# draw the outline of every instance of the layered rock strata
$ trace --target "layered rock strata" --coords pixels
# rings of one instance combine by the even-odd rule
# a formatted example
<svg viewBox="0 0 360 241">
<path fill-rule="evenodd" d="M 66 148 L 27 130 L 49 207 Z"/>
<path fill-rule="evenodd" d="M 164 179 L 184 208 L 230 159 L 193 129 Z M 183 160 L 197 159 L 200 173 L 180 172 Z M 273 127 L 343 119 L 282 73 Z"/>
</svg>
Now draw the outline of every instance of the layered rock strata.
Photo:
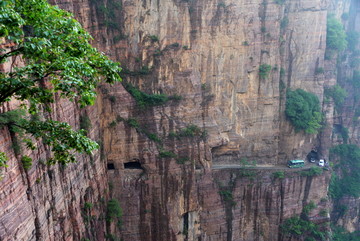
<svg viewBox="0 0 360 241">
<path fill-rule="evenodd" d="M 167 0 L 121 1 L 121 8 L 112 1 L 67 1 L 57 0 L 52 2 L 72 12 L 94 36 L 94 45 L 113 59 L 122 62 L 124 69 L 124 82 L 130 83 L 145 92 L 181 96 L 181 101 L 171 100 L 161 107 L 141 107 L 121 84 L 100 87 L 98 103 L 82 112 L 71 103 L 58 102 L 55 106 L 54 119 L 70 121 L 77 128 L 80 115 L 87 114 L 91 119 L 93 128 L 89 136 L 102 143 L 102 149 L 92 157 L 79 157 L 78 163 L 65 168 L 43 166 L 40 160 L 46 160 L 49 154 L 40 143 L 38 153 L 29 153 L 36 161 L 29 171 L 23 171 L 11 149 L 11 136 L 7 129 L 1 130 L 1 150 L 11 154 L 10 166 L 4 172 L 0 202 L 3 211 L 0 217 L 0 238 L 6 240 L 77 240 L 84 238 L 103 241 L 107 232 L 129 240 L 282 240 L 278 225 L 287 218 L 300 215 L 304 206 L 313 200 L 318 207 L 309 215 L 315 222 L 326 222 L 329 217 L 319 217 L 320 209 L 327 209 L 329 204 L 326 198 L 329 173 L 314 177 L 304 177 L 296 173 L 287 173 L 283 180 L 274 179 L 271 171 L 258 171 L 250 177 L 240 169 L 212 170 L 211 165 L 239 164 L 241 160 L 255 161 L 259 164 L 284 164 L 288 159 L 303 158 L 315 147 L 326 157 L 331 143 L 325 143 L 333 133 L 329 128 L 319 137 L 296 132 L 284 116 L 285 88 L 301 88 L 316 94 L 322 101 L 324 85 L 335 85 L 336 75 L 331 72 L 334 63 L 324 61 L 326 42 L 326 18 L 330 9 L 342 6 L 336 16 L 349 11 L 350 1 L 336 1 L 324 0 L 306 1 L 290 0 L 281 5 L 270 1 L 227 0 L 221 2 L 213 0 Z M 122 228 L 106 225 L 104 219 L 106 202 L 110 196 L 120 200 L 124 211 Z M 179 132 L 191 125 L 196 125 L 205 135 L 175 137 L 168 134 Z M 325 106 L 327 120 L 332 126 L 334 109 L 331 103 Z M 264 78 L 259 77 L 259 67 L 266 64 L 272 67 Z M 325 67 L 325 74 L 315 74 L 318 67 Z M 3 111 L 14 107 L 5 106 Z"/>
</svg>

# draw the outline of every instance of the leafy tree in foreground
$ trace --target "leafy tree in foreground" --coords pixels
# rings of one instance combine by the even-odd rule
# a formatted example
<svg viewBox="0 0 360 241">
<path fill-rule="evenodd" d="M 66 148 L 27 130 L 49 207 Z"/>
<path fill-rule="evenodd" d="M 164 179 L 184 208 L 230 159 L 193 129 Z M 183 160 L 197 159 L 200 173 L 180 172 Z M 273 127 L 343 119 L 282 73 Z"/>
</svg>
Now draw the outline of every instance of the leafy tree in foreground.
<svg viewBox="0 0 360 241">
<path fill-rule="evenodd" d="M 59 162 L 65 164 L 71 161 L 75 161 L 74 152 L 89 153 L 98 147 L 96 143 L 87 138 L 84 131 L 73 131 L 69 124 L 43 118 L 38 112 L 42 109 L 50 112 L 50 103 L 54 103 L 54 95 L 77 102 L 82 107 L 93 104 L 96 96 L 95 88 L 100 81 L 104 79 L 108 83 L 113 83 L 121 80 L 119 73 L 121 69 L 118 64 L 113 62 L 90 45 L 91 36 L 85 31 L 77 21 L 73 19 L 71 14 L 48 4 L 46 0 L 1 0 L 0 5 L 0 37 L 6 40 L 0 43 L 0 63 L 11 62 L 11 69 L 0 73 L 0 105 L 14 98 L 21 101 L 25 101 L 23 107 L 32 117 L 17 112 L 10 118 L 8 113 L 1 114 L 4 118 L 0 126 L 7 125 L 12 130 L 22 130 L 25 135 L 30 135 L 36 139 L 42 139 L 44 143 L 51 147 L 55 157 L 48 162 L 53 163 Z M 16 65 L 15 60 L 23 59 L 25 66 Z M 29 148 L 34 148 L 29 138 L 26 144 Z M 4 166 L 5 156 L 2 160 Z"/>
<path fill-rule="evenodd" d="M 293 91 L 288 88 L 286 96 L 286 106 L 285 113 L 288 118 L 294 126 L 296 131 L 304 130 L 307 133 L 316 134 L 318 129 L 321 127 L 322 116 L 320 110 L 320 104 L 317 96 L 311 93 L 305 91 L 300 89 Z"/>
</svg>

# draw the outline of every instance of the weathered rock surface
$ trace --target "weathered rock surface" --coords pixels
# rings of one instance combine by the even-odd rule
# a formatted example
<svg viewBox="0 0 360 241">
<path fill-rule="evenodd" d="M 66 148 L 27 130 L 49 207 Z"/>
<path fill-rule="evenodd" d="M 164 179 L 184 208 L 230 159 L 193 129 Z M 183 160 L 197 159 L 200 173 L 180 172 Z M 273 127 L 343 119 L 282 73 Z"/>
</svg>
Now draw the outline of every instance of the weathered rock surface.
<svg viewBox="0 0 360 241">
<path fill-rule="evenodd" d="M 109 196 L 106 192 L 107 185 L 106 164 L 100 161 L 99 151 L 93 157 L 79 156 L 76 165 L 48 167 L 45 163 L 50 157 L 48 152 L 40 142 L 37 143 L 38 151 L 32 152 L 24 150 L 23 155 L 28 154 L 34 161 L 32 166 L 27 172 L 23 169 L 20 159 L 22 155 L 15 155 L 9 131 L 5 128 L 1 130 L 0 141 L 2 151 L 6 151 L 10 158 L 9 167 L 2 169 L 0 204 L 1 208 L 0 227 L 0 240 L 78 240 L 86 234 L 96 240 L 104 239 L 104 221 L 90 218 L 104 212 L 104 204 L 99 201 Z M 57 120 L 65 120 L 76 126 L 81 111 L 68 101 L 67 103 L 58 103 L 54 108 L 53 118 L 57 119 L 56 116 L 62 116 Z M 94 139 L 100 139 L 96 121 L 93 122 L 94 130 L 90 133 Z M 97 120 L 97 112 L 87 112 L 92 120 Z M 85 203 L 90 203 L 94 205 L 93 210 L 84 210 Z M 95 232 L 88 229 L 90 226 L 99 228 Z M 89 222 L 84 222 L 87 216 Z"/>
<path fill-rule="evenodd" d="M 246 173 L 237 169 L 211 170 L 212 164 L 233 164 L 245 159 L 268 164 L 284 164 L 288 159 L 303 158 L 315 147 L 326 157 L 331 144 L 332 124 L 335 123 L 333 102 L 322 107 L 331 126 L 320 136 L 296 133 L 284 116 L 285 100 L 285 88 L 301 88 L 314 93 L 322 100 L 324 85 L 330 86 L 336 84 L 336 73 L 330 73 L 335 63 L 323 61 L 326 44 L 326 18 L 330 9 L 338 8 L 337 17 L 348 10 L 350 1 L 320 0 L 308 1 L 288 0 L 282 6 L 271 1 L 228 0 L 220 2 L 213 0 L 150 0 L 138 1 L 122 0 L 122 9 L 111 9 L 117 17 L 112 19 L 100 12 L 113 1 L 53 0 L 59 6 L 72 12 L 94 36 L 94 45 L 124 66 L 124 81 L 137 86 L 146 93 L 163 93 L 183 96 L 181 101 L 172 100 L 162 106 L 141 108 L 121 84 L 100 87 L 97 105 L 84 110 L 92 121 L 91 138 L 101 141 L 102 149 L 92 158 L 79 156 L 78 163 L 65 168 L 43 166 L 39 160 L 46 160 L 48 153 L 39 142 L 39 152 L 31 154 L 37 162 L 27 173 L 21 168 L 11 150 L 11 136 L 5 128 L 0 135 L 0 150 L 12 153 L 10 167 L 5 169 L 0 200 L 0 238 L 6 240 L 78 240 L 83 237 L 93 240 L 104 240 L 104 233 L 111 233 L 126 240 L 260 240 L 273 241 L 284 239 L 279 232 L 279 224 L 287 218 L 300 214 L 304 205 L 313 200 L 318 207 L 309 216 L 319 223 L 328 221 L 328 217 L 319 217 L 319 211 L 330 208 L 326 199 L 329 173 L 314 177 L 304 177 L 292 172 L 287 173 L 283 180 L 273 179 L 271 171 L 257 171 L 255 176 L 246 177 Z M 120 231 L 113 225 L 105 225 L 105 203 L 109 196 L 119 199 L 123 208 L 123 226 Z M 81 112 L 73 103 L 58 102 L 53 113 L 77 127 Z M 206 138 L 199 136 L 169 137 L 169 133 L 178 131 L 192 123 L 208 133 Z M 266 78 L 259 78 L 259 67 L 262 63 L 273 66 Z M 325 67 L 325 75 L 314 74 L 318 67 Z M 85 203 L 95 204 L 91 209 L 84 209 Z M 128 122 L 136 119 L 137 127 Z M 145 65 L 150 71 L 140 72 Z M 109 28 L 113 23 L 119 28 Z"/>
<path fill-rule="evenodd" d="M 204 127 L 208 130 L 210 137 L 208 143 L 212 149 L 213 161 L 223 163 L 236 162 L 243 157 L 255 159 L 260 163 L 282 163 L 289 158 L 304 158 L 313 145 L 317 145 L 314 137 L 295 133 L 283 115 L 284 107 L 280 97 L 285 95 L 280 88 L 302 88 L 317 94 L 322 99 L 324 78 L 315 74 L 315 69 L 323 64 L 326 34 L 326 4 L 322 1 L 313 1 L 309 3 L 288 2 L 284 5 L 279 5 L 272 2 L 250 1 L 225 1 L 220 3 L 212 1 L 147 1 L 143 2 L 123 1 L 124 31 L 128 37 L 126 41 L 127 47 L 119 58 L 128 69 L 135 70 L 143 66 L 153 67 L 152 76 L 127 77 L 128 81 L 135 83 L 143 89 L 155 92 L 160 91 L 171 94 L 176 93 L 185 97 L 173 118 L 186 123 L 192 122 Z M 259 66 L 263 64 L 269 64 L 273 68 L 265 79 L 259 78 Z M 160 39 L 154 43 L 148 37 L 156 35 Z M 281 21 L 288 21 L 288 24 L 281 27 Z M 282 68 L 282 78 L 280 85 L 280 72 Z"/>
</svg>

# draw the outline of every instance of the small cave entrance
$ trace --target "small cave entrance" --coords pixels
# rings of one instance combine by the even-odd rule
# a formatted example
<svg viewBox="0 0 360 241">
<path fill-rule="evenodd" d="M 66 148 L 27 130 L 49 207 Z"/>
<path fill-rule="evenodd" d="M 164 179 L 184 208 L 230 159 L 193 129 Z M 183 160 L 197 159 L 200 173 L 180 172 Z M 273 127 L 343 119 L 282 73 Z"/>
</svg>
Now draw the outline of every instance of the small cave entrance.
<svg viewBox="0 0 360 241">
<path fill-rule="evenodd" d="M 313 150 L 312 151 L 308 153 L 307 158 L 308 161 L 310 162 L 314 162 L 318 160 L 319 160 L 319 156 L 317 152 L 318 151 Z"/>
<path fill-rule="evenodd" d="M 144 170 L 143 167 L 142 167 L 140 162 L 136 160 L 135 160 L 128 162 L 124 163 L 124 169 L 137 169 Z"/>
</svg>

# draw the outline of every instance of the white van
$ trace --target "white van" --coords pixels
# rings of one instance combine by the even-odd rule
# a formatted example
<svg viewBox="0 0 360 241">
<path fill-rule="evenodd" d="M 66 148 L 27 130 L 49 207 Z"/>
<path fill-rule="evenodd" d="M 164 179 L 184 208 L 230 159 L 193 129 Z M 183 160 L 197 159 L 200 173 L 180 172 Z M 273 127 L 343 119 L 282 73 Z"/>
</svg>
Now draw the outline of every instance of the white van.
<svg viewBox="0 0 360 241">
<path fill-rule="evenodd" d="M 325 162 L 324 161 L 323 159 L 320 159 L 318 165 L 322 167 L 324 167 Z"/>
</svg>

